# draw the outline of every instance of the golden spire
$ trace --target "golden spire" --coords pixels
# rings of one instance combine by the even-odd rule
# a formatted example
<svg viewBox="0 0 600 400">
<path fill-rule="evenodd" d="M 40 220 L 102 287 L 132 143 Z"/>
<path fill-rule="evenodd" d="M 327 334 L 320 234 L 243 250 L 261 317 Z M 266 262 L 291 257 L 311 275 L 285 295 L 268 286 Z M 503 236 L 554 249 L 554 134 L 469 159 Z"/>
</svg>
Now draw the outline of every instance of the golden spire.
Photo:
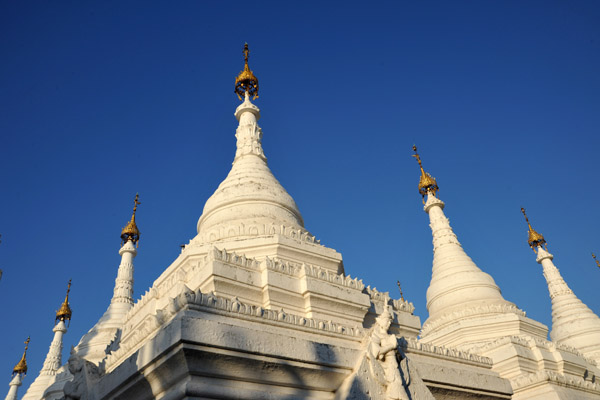
<svg viewBox="0 0 600 400">
<path fill-rule="evenodd" d="M 593 257 L 598 267 L 600 268 L 600 261 L 598 261 L 595 254 L 593 253 L 592 252 L 592 257 Z"/>
<path fill-rule="evenodd" d="M 246 42 L 243 51 L 245 61 L 244 70 L 236 77 L 235 82 L 235 88 L 234 90 L 241 101 L 247 92 L 249 96 L 253 96 L 253 100 L 254 99 L 258 98 L 258 91 L 259 87 L 258 80 L 251 70 L 249 68 L 248 62 L 249 52 L 248 45 Z"/>
<path fill-rule="evenodd" d="M 401 284 L 399 280 L 397 280 L 397 285 L 400 292 L 401 300 L 404 301 L 403 293 L 401 288 Z"/>
<path fill-rule="evenodd" d="M 60 308 L 56 313 L 56 318 L 55 323 L 60 320 L 60 321 L 71 320 L 72 312 L 72 311 L 69 304 L 69 295 L 71 284 L 71 278 L 68 283 L 68 286 L 66 295 L 65 299 Z"/>
<path fill-rule="evenodd" d="M 26 354 L 30 340 L 29 336 L 26 341 L 23 343 L 25 343 L 25 347 L 23 355 L 21 359 L 14 368 L 13 371 L 13 376 L 16 374 L 25 374 L 27 373 L 27 369 Z"/>
<path fill-rule="evenodd" d="M 124 244 L 130 240 L 137 246 L 138 240 L 139 242 L 140 233 L 135 222 L 135 216 L 138 204 L 142 204 L 138 201 L 139 197 L 139 194 L 136 194 L 135 198 L 134 203 L 133 213 L 131 219 L 128 223 L 123 229 L 121 234 L 122 244 Z"/>
<path fill-rule="evenodd" d="M 530 224 L 524 208 L 522 206 L 521 210 L 525 218 L 528 225 L 528 243 L 533 250 L 537 253 L 537 248 L 543 246 L 547 251 L 546 245 L 546 241 L 543 236 L 534 230 Z"/>
<path fill-rule="evenodd" d="M 436 194 L 439 188 L 435 179 L 429 173 L 425 172 L 422 166 L 421 160 L 419 155 L 417 151 L 417 147 L 413 144 L 413 150 L 415 153 L 412 157 L 415 157 L 419 165 L 421 171 L 421 175 L 418 187 L 419 192 L 423 198 L 423 203 L 425 203 L 425 196 L 429 193 Z"/>
</svg>

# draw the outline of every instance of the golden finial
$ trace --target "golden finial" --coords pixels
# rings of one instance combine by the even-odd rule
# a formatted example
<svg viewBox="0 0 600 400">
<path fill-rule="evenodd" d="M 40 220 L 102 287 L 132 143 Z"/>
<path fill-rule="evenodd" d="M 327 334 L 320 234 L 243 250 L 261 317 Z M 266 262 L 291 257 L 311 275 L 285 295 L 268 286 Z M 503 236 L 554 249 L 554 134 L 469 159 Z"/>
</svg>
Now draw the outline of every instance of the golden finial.
<svg viewBox="0 0 600 400">
<path fill-rule="evenodd" d="M 30 340 L 29 336 L 26 341 L 23 343 L 25 343 L 25 347 L 23 355 L 21 359 L 14 368 L 13 371 L 13 376 L 17 374 L 25 374 L 27 373 L 27 369 L 26 354 Z"/>
<path fill-rule="evenodd" d="M 595 254 L 593 253 L 592 252 L 592 257 L 593 257 L 598 267 L 600 268 L 600 261 L 598 261 Z"/>
<path fill-rule="evenodd" d="M 424 171 L 419 154 L 418 154 L 416 145 L 413 145 L 413 150 L 415 153 L 412 157 L 415 157 L 419 165 L 421 171 L 421 175 L 418 187 L 419 191 L 423 198 L 423 202 L 425 205 L 425 196 L 429 193 L 436 194 L 439 188 L 435 179 L 428 173 Z"/>
<path fill-rule="evenodd" d="M 55 325 L 59 320 L 62 321 L 69 320 L 69 323 L 72 315 L 72 311 L 69 304 L 69 295 L 71 284 L 71 278 L 68 283 L 68 286 L 66 295 L 65 299 L 60 308 L 56 313 Z"/>
<path fill-rule="evenodd" d="M 397 284 L 400 294 L 402 302 L 403 301 L 404 301 L 403 293 L 401 288 L 401 284 L 399 280 L 397 280 Z"/>
<path fill-rule="evenodd" d="M 249 96 L 253 96 L 253 100 L 254 99 L 258 98 L 258 93 L 259 87 L 258 80 L 250 69 L 248 64 L 249 52 L 248 44 L 246 42 L 243 51 L 245 61 L 244 70 L 236 77 L 234 90 L 241 101 L 247 92 Z"/>
<path fill-rule="evenodd" d="M 124 244 L 130 240 L 137 246 L 138 240 L 139 242 L 140 233 L 135 222 L 135 215 L 137 210 L 137 206 L 142 203 L 138 202 L 139 194 L 136 194 L 134 201 L 134 205 L 133 212 L 131 219 L 128 223 L 123 229 L 121 234 L 122 244 Z"/>
<path fill-rule="evenodd" d="M 542 234 L 540 234 L 533 229 L 529 221 L 524 208 L 522 206 L 521 210 L 525 218 L 528 225 L 528 243 L 535 253 L 537 253 L 537 248 L 542 246 L 547 250 L 546 244 L 546 240 L 544 238 Z"/>
</svg>

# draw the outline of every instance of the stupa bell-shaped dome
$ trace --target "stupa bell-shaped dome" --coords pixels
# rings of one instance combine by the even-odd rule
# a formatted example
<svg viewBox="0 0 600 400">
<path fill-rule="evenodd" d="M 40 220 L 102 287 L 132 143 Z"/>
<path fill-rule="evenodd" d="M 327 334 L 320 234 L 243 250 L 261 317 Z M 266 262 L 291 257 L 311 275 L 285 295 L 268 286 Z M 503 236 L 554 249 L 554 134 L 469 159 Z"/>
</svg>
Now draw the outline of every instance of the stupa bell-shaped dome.
<svg viewBox="0 0 600 400">
<path fill-rule="evenodd" d="M 262 131 L 257 122 L 260 117 L 260 110 L 250 100 L 250 96 L 258 97 L 258 80 L 248 67 L 249 50 L 246 43 L 244 50 L 245 68 L 236 79 L 235 93 L 244 96 L 243 103 L 235 110 L 235 116 L 239 123 L 236 133 L 237 147 L 233 165 L 228 175 L 205 204 L 203 213 L 198 222 L 197 229 L 199 237 L 207 241 L 212 241 L 227 237 L 228 238 L 294 231 L 298 233 L 305 233 L 304 222 L 295 202 L 270 171 L 262 147 Z M 249 81 L 248 74 L 252 75 Z"/>
<path fill-rule="evenodd" d="M 227 231 L 233 231 L 237 233 L 250 232 L 254 226 L 257 233 L 263 231 L 266 225 L 284 226 L 290 228 L 303 230 L 304 225 L 302 217 L 295 202 L 274 176 L 268 166 L 261 146 L 262 132 L 256 121 L 260 118 L 259 109 L 251 102 L 247 94 L 244 101 L 236 110 L 235 115 L 239 122 L 239 126 L 236 131 L 237 145 L 236 155 L 231 169 L 227 177 L 219 186 L 215 192 L 207 201 L 197 227 L 199 234 L 210 234 L 213 230 L 216 236 L 232 236 Z M 239 230 L 241 225 L 248 229 Z"/>
</svg>

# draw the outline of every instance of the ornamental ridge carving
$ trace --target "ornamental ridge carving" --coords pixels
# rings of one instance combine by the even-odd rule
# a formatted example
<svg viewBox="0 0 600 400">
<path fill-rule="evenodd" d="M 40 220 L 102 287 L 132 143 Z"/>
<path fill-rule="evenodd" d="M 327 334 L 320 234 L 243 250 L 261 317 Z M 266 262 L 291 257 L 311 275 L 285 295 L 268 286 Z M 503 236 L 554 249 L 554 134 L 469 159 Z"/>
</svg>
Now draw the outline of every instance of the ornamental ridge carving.
<svg viewBox="0 0 600 400">
<path fill-rule="evenodd" d="M 306 329 L 337 336 L 361 340 L 365 333 L 361 326 L 348 326 L 331 321 L 304 317 L 286 312 L 282 309 L 276 310 L 264 308 L 260 306 L 250 305 L 242 302 L 236 297 L 229 299 L 217 296 L 212 293 L 202 293 L 198 290 L 192 291 L 186 287 L 184 291 L 170 300 L 168 305 L 163 310 L 157 310 L 155 315 L 149 315 L 135 326 L 128 325 L 123 332 L 123 336 L 118 349 L 110 353 L 106 360 L 106 369 L 109 373 L 112 367 L 117 365 L 125 357 L 141 346 L 142 341 L 154 334 L 158 331 L 160 327 L 184 307 L 191 305 L 195 309 L 213 313 L 229 315 L 234 314 L 238 318 L 257 319 L 274 324 L 290 325 L 297 329 Z"/>
<path fill-rule="evenodd" d="M 238 255 L 234 252 L 227 252 L 226 249 L 219 250 L 218 248 L 213 246 L 213 247 L 208 253 L 205 259 L 205 262 L 218 261 L 232 265 L 241 266 L 245 268 L 257 270 L 259 269 L 260 263 L 256 259 L 252 258 L 248 258 L 244 255 Z"/>
<path fill-rule="evenodd" d="M 300 274 L 300 264 L 293 263 L 275 258 L 273 259 L 266 257 L 261 266 L 261 270 L 267 269 L 289 275 L 298 277 Z"/>
<path fill-rule="evenodd" d="M 493 364 L 493 360 L 487 357 L 460 350 L 424 343 L 414 338 L 404 338 L 407 344 L 407 349 L 414 352 L 420 352 L 433 354 L 444 357 L 469 361 L 470 363 L 482 365 L 488 368 L 491 368 Z"/>
<path fill-rule="evenodd" d="M 483 353 L 507 344 L 514 344 L 530 348 L 534 348 L 536 347 L 543 348 L 551 352 L 556 351 L 567 352 L 583 359 L 588 363 L 592 365 L 598 365 L 595 361 L 589 358 L 575 348 L 567 345 L 529 336 L 519 335 L 510 335 L 496 340 L 484 345 L 472 347 L 471 351 L 478 353 Z"/>
<path fill-rule="evenodd" d="M 502 304 L 498 305 L 483 305 L 461 310 L 446 314 L 432 320 L 427 320 L 423 325 L 421 333 L 423 335 L 427 335 L 430 331 L 435 330 L 442 326 L 463 318 L 475 315 L 490 314 L 504 314 L 508 313 L 515 314 L 522 316 L 526 316 L 526 313 L 515 306 L 510 304 Z"/>
<path fill-rule="evenodd" d="M 317 245 L 321 245 L 319 240 L 309 232 L 303 228 L 291 227 L 283 225 L 267 224 L 256 224 L 248 225 L 241 223 L 236 225 L 232 225 L 220 226 L 205 233 L 204 232 L 191 241 L 189 245 L 196 246 L 200 246 L 209 243 L 232 237 L 249 236 L 257 236 L 280 235 L 293 239 L 301 243 L 308 243 Z"/>
<path fill-rule="evenodd" d="M 391 299 L 389 293 L 390 292 L 381 292 L 374 288 L 367 286 L 365 290 L 370 297 L 372 301 L 382 302 L 387 305 L 388 304 L 392 306 L 395 311 L 403 311 L 408 312 L 412 314 L 415 309 L 414 304 L 405 300 L 397 299 Z"/>
<path fill-rule="evenodd" d="M 263 134 L 262 130 L 255 121 L 243 125 L 239 125 L 235 135 L 237 139 L 235 159 L 243 155 L 250 154 L 256 155 L 264 159 L 266 159 L 261 145 Z"/>
<path fill-rule="evenodd" d="M 338 274 L 335 272 L 315 265 L 311 265 L 303 263 L 301 266 L 301 271 L 307 276 L 329 282 L 338 285 L 361 291 L 365 288 L 363 281 L 357 278 L 353 278 L 349 275 Z"/>
<path fill-rule="evenodd" d="M 568 377 L 562 374 L 553 371 L 543 370 L 535 373 L 531 373 L 527 375 L 518 377 L 512 380 L 511 383 L 514 391 L 538 384 L 542 382 L 549 382 L 560 385 L 577 389 L 582 389 L 596 393 L 600 393 L 600 384 L 589 381 L 579 377 L 571 376 Z"/>
</svg>

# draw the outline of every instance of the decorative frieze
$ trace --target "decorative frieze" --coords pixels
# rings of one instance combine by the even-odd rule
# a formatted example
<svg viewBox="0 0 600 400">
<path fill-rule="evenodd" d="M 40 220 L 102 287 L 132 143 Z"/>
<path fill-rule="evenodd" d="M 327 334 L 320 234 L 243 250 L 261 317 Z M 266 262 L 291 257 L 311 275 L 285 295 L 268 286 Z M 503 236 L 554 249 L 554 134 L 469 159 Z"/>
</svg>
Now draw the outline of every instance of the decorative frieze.
<svg viewBox="0 0 600 400">
<path fill-rule="evenodd" d="M 364 335 L 364 329 L 360 326 L 349 326 L 325 320 L 304 317 L 286 312 L 282 309 L 276 310 L 264 308 L 260 306 L 250 305 L 242 302 L 236 297 L 229 299 L 217 296 L 212 293 L 202 293 L 198 290 L 194 291 L 184 288 L 183 292 L 171 299 L 165 308 L 147 316 L 139 323 L 134 326 L 128 324 L 123 331 L 123 335 L 118 348 L 109 354 L 106 361 L 106 370 L 110 371 L 111 367 L 121 362 L 123 358 L 139 347 L 174 315 L 185 306 L 190 305 L 201 311 L 222 314 L 236 318 L 253 319 L 263 322 L 303 329 L 339 336 L 361 339 Z"/>
<path fill-rule="evenodd" d="M 352 278 L 351 276 L 338 274 L 333 271 L 315 265 L 311 265 L 303 263 L 301 266 L 301 270 L 303 275 L 329 282 L 338 285 L 362 291 L 365 286 L 362 281 L 356 278 Z"/>
<path fill-rule="evenodd" d="M 321 245 L 319 240 L 307 230 L 299 228 L 282 225 L 270 224 L 253 224 L 249 225 L 242 223 L 237 224 L 229 224 L 225 226 L 221 225 L 207 232 L 202 232 L 189 244 L 193 246 L 201 246 L 206 244 L 233 237 L 250 236 L 281 235 L 293 239 L 298 242 Z"/>
<path fill-rule="evenodd" d="M 369 295 L 372 301 L 379 302 L 383 302 L 384 305 L 390 304 L 395 311 L 402 311 L 407 312 L 412 314 L 415 309 L 413 303 L 400 299 L 391 299 L 389 292 L 381 292 L 374 288 L 367 286 L 365 289 L 367 294 Z"/>
<path fill-rule="evenodd" d="M 568 376 L 552 371 L 547 370 L 543 370 L 535 373 L 531 373 L 511 380 L 511 384 L 514 391 L 532 386 L 538 385 L 541 383 L 546 382 L 579 390 L 589 391 L 596 394 L 600 394 L 600 384 L 592 381 L 586 380 L 580 377 Z"/>
<path fill-rule="evenodd" d="M 490 358 L 467 352 L 441 346 L 436 346 L 428 343 L 424 343 L 414 338 L 404 338 L 408 351 L 423 352 L 454 359 L 459 359 L 482 365 L 491 368 L 494 361 Z"/>
</svg>

